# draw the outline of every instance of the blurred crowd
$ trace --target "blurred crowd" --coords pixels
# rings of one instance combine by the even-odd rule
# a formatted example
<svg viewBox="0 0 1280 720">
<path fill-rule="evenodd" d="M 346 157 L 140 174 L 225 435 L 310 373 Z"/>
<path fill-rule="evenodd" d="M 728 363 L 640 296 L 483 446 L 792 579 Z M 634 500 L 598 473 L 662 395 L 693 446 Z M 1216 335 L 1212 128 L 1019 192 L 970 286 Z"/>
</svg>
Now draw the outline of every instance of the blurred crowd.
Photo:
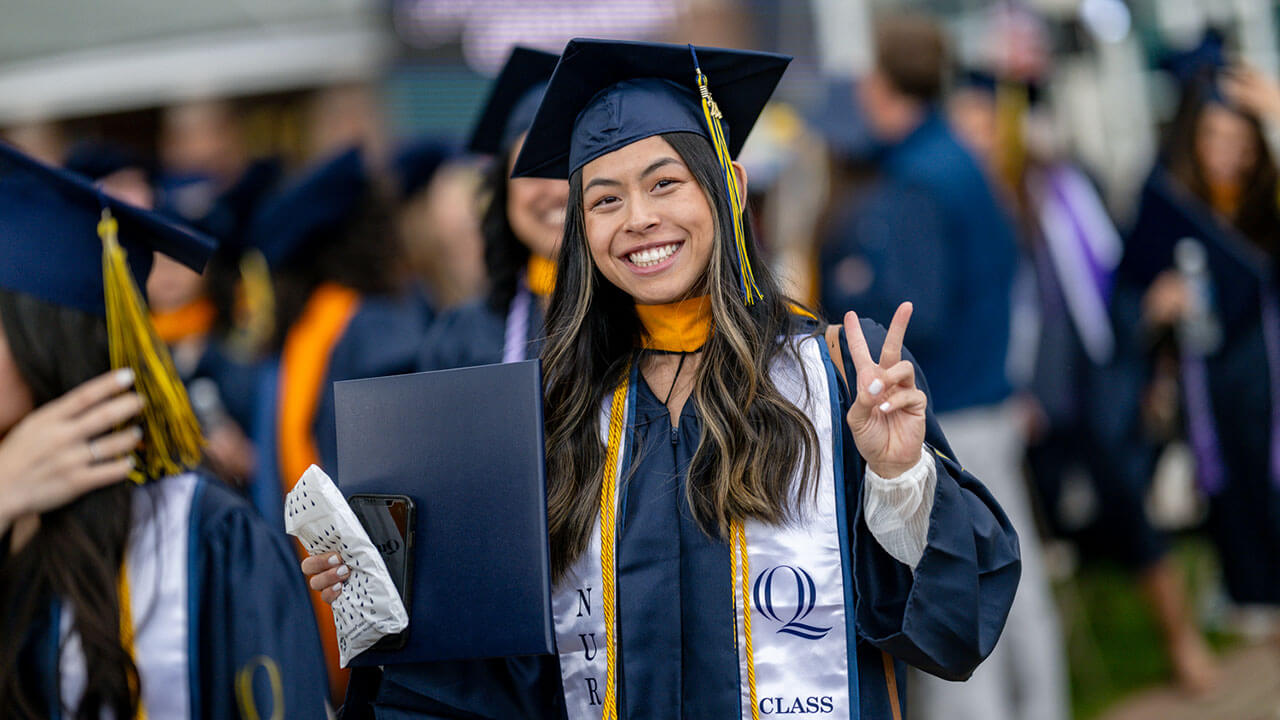
<svg viewBox="0 0 1280 720">
<path fill-rule="evenodd" d="M 1272 139 L 1280 130 L 1280 70 L 1239 62 L 1231 33 L 1209 30 L 1189 46 L 1163 48 L 1158 66 L 1177 90 L 1176 111 L 1153 143 L 1159 150 L 1138 188 L 1108 187 L 1075 150 L 1054 81 L 1053 48 L 1031 12 L 1020 9 L 985 35 L 991 51 L 962 61 L 946 26 L 921 15 L 887 14 L 874 22 L 872 60 L 865 72 L 829 83 L 812 110 L 780 101 L 766 110 L 744 154 L 755 233 L 799 300 L 837 322 L 850 308 L 885 325 L 904 299 L 915 305 L 906 343 L 928 375 L 936 413 L 961 462 L 990 488 L 1020 533 L 1024 569 L 1017 599 L 997 652 L 963 685 L 918 674 L 910 682 L 913 718 L 1070 718 L 1063 626 L 1052 589 L 1082 561 L 1114 561 L 1129 571 L 1161 633 L 1175 681 L 1191 693 L 1211 692 L 1223 679 L 1169 541 L 1171 533 L 1203 533 L 1216 552 L 1222 596 L 1251 635 L 1280 643 L 1280 318 L 1275 273 L 1280 254 L 1280 196 Z M 552 256 L 564 219 L 565 187 L 509 183 L 510 146 L 481 155 L 446 135 L 391 139 L 373 85 L 344 85 L 278 100 L 290 107 L 217 98 L 157 110 L 144 133 L 118 123 L 39 123 L 8 128 L 6 141 L 94 180 L 108 193 L 190 223 L 221 243 L 203 275 L 158 255 L 146 289 L 157 330 L 170 346 L 205 434 L 209 468 L 280 524 L 280 491 L 310 463 L 336 467 L 331 382 L 464 364 L 465 351 L 438 345 L 442 326 L 486 322 L 466 309 L 482 306 L 506 318 L 529 258 Z"/>
</svg>

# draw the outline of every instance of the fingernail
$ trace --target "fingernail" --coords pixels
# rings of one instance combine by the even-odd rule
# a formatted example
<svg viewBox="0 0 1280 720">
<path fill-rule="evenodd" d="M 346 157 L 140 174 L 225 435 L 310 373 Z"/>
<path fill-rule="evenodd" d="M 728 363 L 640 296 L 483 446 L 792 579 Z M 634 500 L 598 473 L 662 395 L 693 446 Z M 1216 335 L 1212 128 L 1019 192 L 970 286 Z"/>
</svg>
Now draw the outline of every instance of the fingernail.
<svg viewBox="0 0 1280 720">
<path fill-rule="evenodd" d="M 330 566 L 337 565 L 340 561 L 340 555 L 334 554 L 329 558 L 328 563 Z"/>
<path fill-rule="evenodd" d="M 130 435 L 135 441 L 142 439 L 143 432 L 141 428 L 137 426 L 130 427 Z"/>
<path fill-rule="evenodd" d="M 336 574 L 339 577 L 346 577 L 350 572 L 348 567 L 344 565 L 337 569 Z"/>
<path fill-rule="evenodd" d="M 890 403 L 886 401 L 879 406 L 880 411 L 884 412 L 888 412 L 891 407 Z"/>
<path fill-rule="evenodd" d="M 337 583 L 330 589 L 336 593 L 341 593 L 343 587 L 343 583 Z"/>
<path fill-rule="evenodd" d="M 136 467 L 136 458 L 132 455 L 127 456 L 127 461 L 128 467 L 132 469 Z"/>
<path fill-rule="evenodd" d="M 878 395 L 884 388 L 883 382 L 878 378 L 869 383 L 868 392 L 873 396 Z"/>
<path fill-rule="evenodd" d="M 135 377 L 134 371 L 130 368 L 122 368 L 115 371 L 114 376 L 118 385 L 123 388 L 131 386 L 133 384 Z"/>
</svg>

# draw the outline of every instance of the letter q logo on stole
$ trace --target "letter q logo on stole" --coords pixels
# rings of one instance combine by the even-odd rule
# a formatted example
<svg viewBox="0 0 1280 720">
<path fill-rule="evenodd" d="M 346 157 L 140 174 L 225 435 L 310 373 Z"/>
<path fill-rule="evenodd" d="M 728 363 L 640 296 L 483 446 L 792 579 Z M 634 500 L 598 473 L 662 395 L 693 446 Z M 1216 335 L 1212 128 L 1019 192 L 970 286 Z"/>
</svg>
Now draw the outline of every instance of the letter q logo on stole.
<svg viewBox="0 0 1280 720">
<path fill-rule="evenodd" d="M 776 633 L 785 633 L 809 640 L 822 640 L 830 631 L 832 627 L 818 627 L 801 622 L 814 610 L 816 599 L 816 586 L 808 572 L 801 568 L 788 565 L 780 565 L 764 571 L 758 576 L 754 586 L 754 600 L 757 610 L 766 617 L 783 625 Z"/>
</svg>

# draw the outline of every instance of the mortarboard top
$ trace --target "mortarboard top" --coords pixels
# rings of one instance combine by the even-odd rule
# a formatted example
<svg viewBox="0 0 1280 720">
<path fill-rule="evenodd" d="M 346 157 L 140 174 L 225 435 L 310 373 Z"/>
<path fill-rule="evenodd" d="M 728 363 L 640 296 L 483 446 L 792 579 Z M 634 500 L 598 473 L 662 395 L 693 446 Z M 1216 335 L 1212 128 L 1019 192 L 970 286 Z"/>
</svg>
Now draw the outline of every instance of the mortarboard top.
<svg viewBox="0 0 1280 720">
<path fill-rule="evenodd" d="M 666 44 L 586 39 L 574 39 L 566 46 L 530 128 L 512 176 L 565 178 L 593 159 L 641 139 L 670 132 L 693 132 L 712 139 L 701 105 L 693 50 L 711 95 L 720 110 L 729 157 L 735 158 L 792 58 L 772 53 Z"/>
<path fill-rule="evenodd" d="M 196 223 L 197 227 L 219 239 L 220 252 L 225 249 L 227 257 L 239 256 L 245 250 L 247 229 L 255 210 L 269 198 L 269 194 L 280 181 L 283 175 L 283 163 L 276 157 L 266 157 L 254 160 L 235 182 L 215 198 L 205 215 Z"/>
<path fill-rule="evenodd" d="M 369 185 L 369 177 L 365 168 L 363 154 L 358 147 L 353 147 L 326 159 L 280 190 L 278 194 L 262 203 L 250 224 L 249 245 L 260 250 L 271 268 L 278 268 L 288 263 L 321 231 L 341 224 L 364 197 Z"/>
<path fill-rule="evenodd" d="M 119 240 L 126 252 L 130 270 L 139 286 L 143 286 L 152 263 L 152 251 L 159 251 L 200 272 L 217 245 L 210 238 L 160 216 L 111 197 L 94 186 L 90 180 L 78 174 L 44 164 L 0 142 L 0 287 L 31 295 L 52 303 L 100 315 L 105 314 L 103 275 L 103 244 L 97 229 L 104 208 L 108 209 L 119 223 Z"/>
<path fill-rule="evenodd" d="M 392 168 L 395 178 L 397 190 L 401 199 L 408 199 L 429 185 L 436 172 L 454 153 L 454 148 L 436 138 L 424 137 L 406 143 L 397 150 L 392 159 Z"/>
<path fill-rule="evenodd" d="M 512 51 L 496 79 L 473 131 L 468 147 L 469 151 L 477 154 L 496 155 L 509 148 L 514 141 L 529 128 L 546 86 L 559 59 L 555 54 L 517 45 Z"/>
</svg>

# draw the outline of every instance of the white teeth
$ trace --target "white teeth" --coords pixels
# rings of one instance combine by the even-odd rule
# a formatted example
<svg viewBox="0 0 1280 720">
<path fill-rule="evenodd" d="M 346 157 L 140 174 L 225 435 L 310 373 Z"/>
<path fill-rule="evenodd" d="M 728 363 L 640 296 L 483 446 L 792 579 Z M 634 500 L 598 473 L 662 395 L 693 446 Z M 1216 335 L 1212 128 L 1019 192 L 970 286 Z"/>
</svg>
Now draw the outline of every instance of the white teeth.
<svg viewBox="0 0 1280 720">
<path fill-rule="evenodd" d="M 628 259 L 634 264 L 639 267 L 650 267 L 664 261 L 673 255 L 680 248 L 680 243 L 673 243 L 668 245 L 643 250 L 628 254 Z"/>
</svg>

